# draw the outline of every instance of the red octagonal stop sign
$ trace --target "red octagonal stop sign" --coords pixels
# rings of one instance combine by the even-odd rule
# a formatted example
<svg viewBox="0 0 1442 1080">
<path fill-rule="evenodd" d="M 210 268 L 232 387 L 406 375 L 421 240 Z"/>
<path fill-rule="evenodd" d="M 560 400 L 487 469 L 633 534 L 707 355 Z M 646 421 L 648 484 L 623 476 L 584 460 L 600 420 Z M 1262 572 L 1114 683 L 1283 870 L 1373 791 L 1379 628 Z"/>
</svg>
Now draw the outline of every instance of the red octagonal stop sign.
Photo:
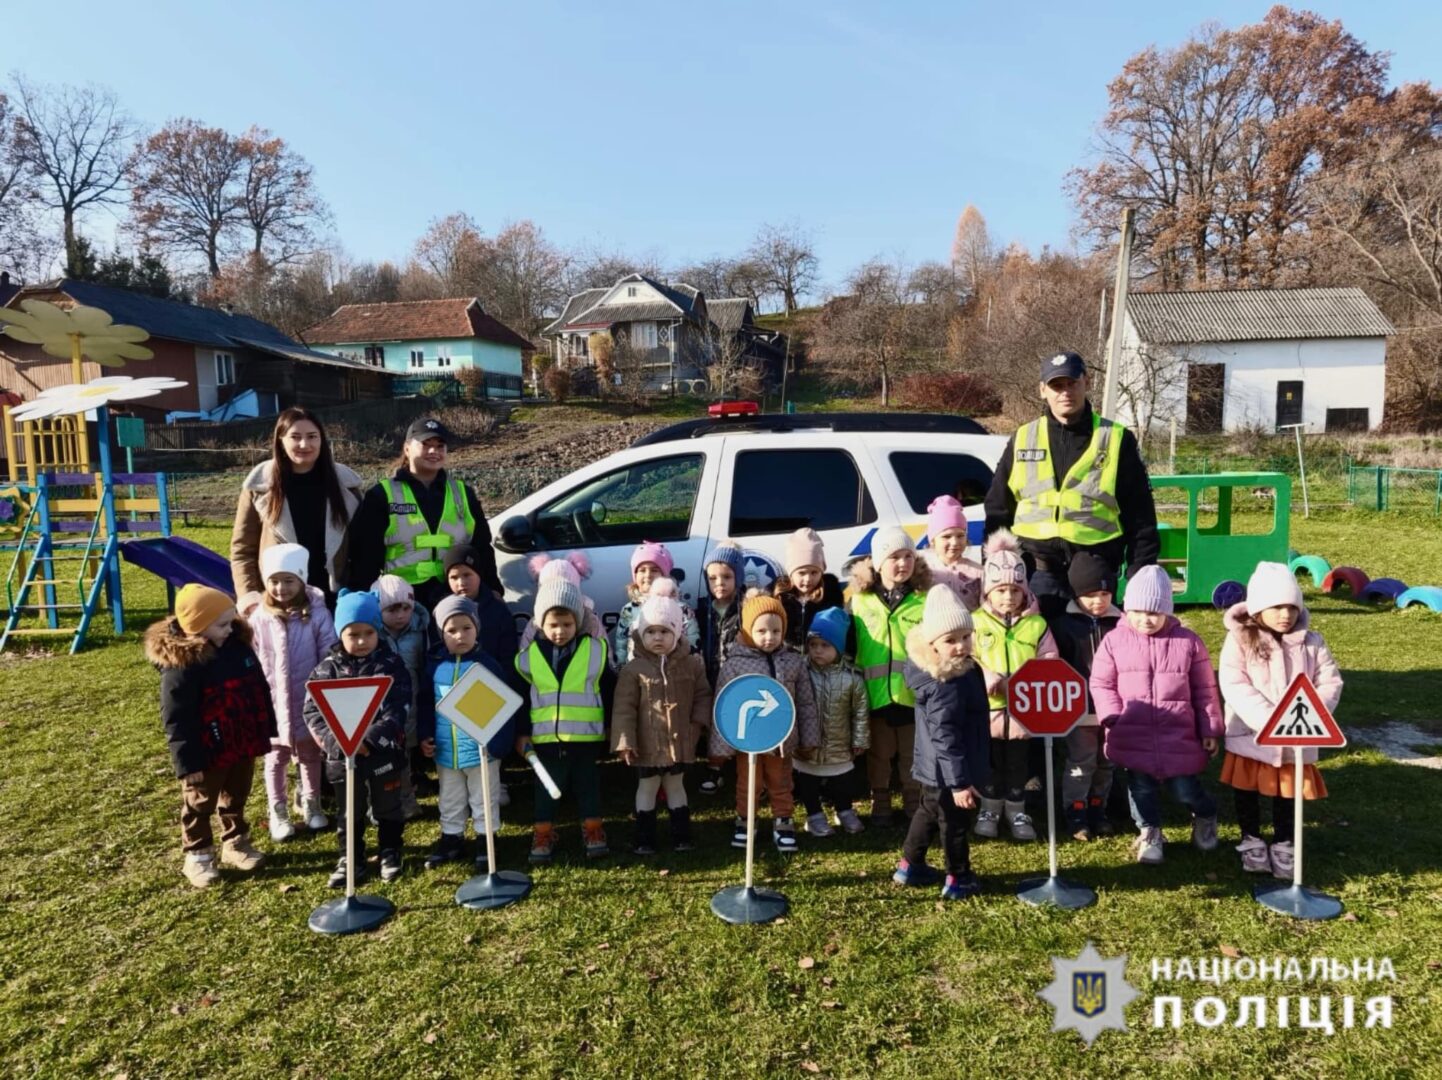
<svg viewBox="0 0 1442 1080">
<path fill-rule="evenodd" d="M 1015 672 L 1008 682 L 1007 695 L 1011 718 L 1033 736 L 1065 736 L 1087 712 L 1087 687 L 1085 679 L 1062 659 L 1031 659 Z"/>
</svg>

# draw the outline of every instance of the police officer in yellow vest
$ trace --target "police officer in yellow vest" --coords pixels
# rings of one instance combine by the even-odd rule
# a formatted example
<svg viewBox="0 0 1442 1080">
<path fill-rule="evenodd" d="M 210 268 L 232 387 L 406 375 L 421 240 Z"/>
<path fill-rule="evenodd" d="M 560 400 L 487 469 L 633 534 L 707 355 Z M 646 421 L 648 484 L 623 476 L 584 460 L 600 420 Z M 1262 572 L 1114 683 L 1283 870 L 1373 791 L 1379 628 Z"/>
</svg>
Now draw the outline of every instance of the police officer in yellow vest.
<svg viewBox="0 0 1442 1080">
<path fill-rule="evenodd" d="M 437 418 L 417 419 L 407 431 L 401 465 L 367 492 L 348 527 L 349 570 L 347 576 L 349 588 L 368 589 L 383 572 L 399 575 L 412 584 L 417 602 L 430 609 L 448 594 L 442 559 L 446 550 L 457 545 L 471 545 L 482 558 L 477 570 L 485 587 L 502 595 L 489 526 L 478 498 L 464 482 L 447 474 L 445 462 L 454 437 Z"/>
<path fill-rule="evenodd" d="M 1125 427 L 1096 415 L 1087 398 L 1088 382 L 1085 362 L 1077 353 L 1066 352 L 1042 360 L 1039 390 L 1048 408 L 1043 416 L 1020 427 L 1004 450 L 985 503 L 987 534 L 1006 526 L 1019 538 L 1042 613 L 1050 619 L 1061 615 L 1071 597 L 1066 572 L 1074 552 L 1089 550 L 1116 571 L 1125 563 L 1130 576 L 1139 567 L 1157 562 L 1159 547 L 1155 507 L 1148 478 L 1135 436 Z"/>
</svg>

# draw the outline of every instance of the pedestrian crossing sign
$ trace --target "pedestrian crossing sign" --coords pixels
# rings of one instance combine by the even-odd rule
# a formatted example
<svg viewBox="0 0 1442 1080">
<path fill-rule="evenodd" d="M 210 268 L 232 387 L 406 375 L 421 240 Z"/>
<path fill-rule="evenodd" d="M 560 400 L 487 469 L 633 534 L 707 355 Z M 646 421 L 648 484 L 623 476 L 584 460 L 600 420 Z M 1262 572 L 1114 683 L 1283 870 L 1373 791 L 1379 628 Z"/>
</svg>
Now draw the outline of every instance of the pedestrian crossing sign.
<svg viewBox="0 0 1442 1080">
<path fill-rule="evenodd" d="M 1258 746 L 1335 748 L 1347 745 L 1347 740 L 1334 718 L 1321 700 L 1311 680 L 1303 673 L 1298 673 L 1256 739 Z"/>
</svg>

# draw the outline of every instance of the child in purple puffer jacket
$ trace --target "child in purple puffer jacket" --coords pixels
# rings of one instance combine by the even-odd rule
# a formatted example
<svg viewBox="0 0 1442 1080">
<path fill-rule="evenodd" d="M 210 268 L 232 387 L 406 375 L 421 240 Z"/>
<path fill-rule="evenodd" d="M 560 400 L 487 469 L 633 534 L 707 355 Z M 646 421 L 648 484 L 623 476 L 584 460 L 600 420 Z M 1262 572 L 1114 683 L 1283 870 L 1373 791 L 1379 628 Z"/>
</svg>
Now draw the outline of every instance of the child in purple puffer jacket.
<svg viewBox="0 0 1442 1080">
<path fill-rule="evenodd" d="M 1165 571 L 1156 565 L 1139 568 L 1126 587 L 1124 607 L 1126 618 L 1102 640 L 1093 660 L 1090 687 L 1096 713 L 1105 732 L 1105 758 L 1129 770 L 1129 801 L 1140 835 L 1136 845 L 1138 862 L 1155 865 L 1163 860 L 1160 795 L 1163 785 L 1193 813 L 1192 843 L 1206 852 L 1217 848 L 1217 804 L 1199 781 L 1209 756 L 1217 755 L 1224 726 L 1219 696 L 1209 654 L 1202 640 L 1174 618 L 1171 582 Z"/>
</svg>

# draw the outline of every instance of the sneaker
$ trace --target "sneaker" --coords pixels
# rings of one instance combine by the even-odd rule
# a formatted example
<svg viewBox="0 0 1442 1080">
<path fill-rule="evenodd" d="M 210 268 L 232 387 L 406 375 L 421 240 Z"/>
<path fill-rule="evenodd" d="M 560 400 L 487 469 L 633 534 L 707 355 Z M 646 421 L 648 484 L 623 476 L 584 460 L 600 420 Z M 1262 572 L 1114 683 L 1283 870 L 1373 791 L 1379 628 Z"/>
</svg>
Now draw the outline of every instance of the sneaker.
<svg viewBox="0 0 1442 1080">
<path fill-rule="evenodd" d="M 322 809 L 320 800 L 316 798 L 304 800 L 303 813 L 307 829 L 315 832 L 329 829 L 330 821 Z"/>
<path fill-rule="evenodd" d="M 497 798 L 498 806 L 503 808 L 509 806 L 511 801 L 507 785 L 502 782 L 498 787 L 498 794 Z"/>
<path fill-rule="evenodd" d="M 1003 805 L 1002 800 L 983 797 L 980 801 L 980 807 L 973 830 L 975 835 L 982 838 L 997 838 L 999 831 L 999 826 Z"/>
<path fill-rule="evenodd" d="M 806 831 L 811 835 L 818 838 L 824 838 L 834 835 L 834 830 L 830 824 L 824 811 L 808 815 L 806 822 Z"/>
<path fill-rule="evenodd" d="M 532 844 L 529 856 L 529 861 L 536 864 L 549 863 L 552 859 L 556 841 L 556 833 L 552 823 L 537 823 L 534 827 Z"/>
<path fill-rule="evenodd" d="M 1269 873 L 1273 870 L 1266 843 L 1257 837 L 1249 836 L 1244 836 L 1241 843 L 1234 849 L 1241 855 L 1243 871 L 1249 873 Z"/>
<path fill-rule="evenodd" d="M 281 842 L 291 839 L 296 835 L 296 830 L 289 817 L 289 809 L 286 802 L 282 800 L 272 804 L 269 816 L 269 831 L 273 840 Z"/>
<path fill-rule="evenodd" d="M 457 835 L 442 833 L 436 845 L 427 856 L 423 864 L 425 870 L 434 870 L 446 863 L 457 860 L 461 857 L 464 843 L 463 838 Z"/>
<path fill-rule="evenodd" d="M 711 769 L 699 785 L 700 792 L 707 795 L 716 795 L 721 791 L 724 785 L 724 777 L 720 769 Z"/>
<path fill-rule="evenodd" d="M 341 856 L 328 880 L 328 887 L 333 888 L 346 888 L 346 879 L 347 861 L 345 856 Z M 367 879 L 369 875 L 366 860 L 362 857 L 357 860 L 355 872 L 355 882 L 358 886 Z"/>
<path fill-rule="evenodd" d="M 208 888 L 222 879 L 216 864 L 213 849 L 207 848 L 185 853 L 182 873 L 192 886 L 198 889 Z"/>
<path fill-rule="evenodd" d="M 1081 842 L 1089 842 L 1092 838 L 1092 833 L 1089 826 L 1086 803 L 1081 801 L 1077 801 L 1070 804 L 1064 812 L 1067 830 L 1074 840 Z"/>
<path fill-rule="evenodd" d="M 941 891 L 941 899 L 948 901 L 956 901 L 969 899 L 979 894 L 981 890 L 981 883 L 972 872 L 968 872 L 961 875 L 947 875 Z"/>
<path fill-rule="evenodd" d="M 608 843 L 601 819 L 597 818 L 584 821 L 582 827 L 584 848 L 587 859 L 595 859 L 604 857 L 610 854 Z"/>
<path fill-rule="evenodd" d="M 1008 800 L 1005 804 L 1005 817 L 1008 828 L 1013 839 L 1019 841 L 1033 841 L 1037 838 L 1032 819 L 1026 812 L 1024 801 L 1012 801 Z"/>
<path fill-rule="evenodd" d="M 934 885 L 942 881 L 943 876 L 940 871 L 923 862 L 914 864 L 903 858 L 898 861 L 897 867 L 892 876 L 894 882 L 905 886 L 918 887 Z"/>
<path fill-rule="evenodd" d="M 393 847 L 381 851 L 379 855 L 379 871 L 381 880 L 387 882 L 393 881 L 403 873 L 403 861 L 401 852 Z"/>
<path fill-rule="evenodd" d="M 846 833 L 854 835 L 863 832 L 865 827 L 859 816 L 854 809 L 849 808 L 839 812 L 837 816 L 839 825 Z"/>
<path fill-rule="evenodd" d="M 1217 817 L 1215 815 L 1208 817 L 1193 817 L 1192 842 L 1200 850 L 1204 852 L 1214 851 L 1218 846 L 1217 823 Z"/>
<path fill-rule="evenodd" d="M 745 818 L 737 816 L 733 826 L 733 835 L 731 844 L 732 848 L 745 849 L 747 845 L 747 822 Z"/>
<path fill-rule="evenodd" d="M 250 872 L 262 866 L 266 857 L 253 846 L 248 836 L 243 836 L 223 846 L 220 859 L 222 865 L 230 866 L 243 872 Z"/>
<path fill-rule="evenodd" d="M 1291 880 L 1294 872 L 1294 848 L 1292 842 L 1285 841 L 1272 844 L 1269 850 L 1272 874 L 1276 878 L 1282 880 Z"/>
<path fill-rule="evenodd" d="M 1162 832 L 1159 827 L 1144 827 L 1134 844 L 1137 854 L 1137 861 L 1142 864 L 1155 865 L 1162 863 L 1164 856 L 1164 842 Z"/>
<path fill-rule="evenodd" d="M 794 826 L 791 818 L 777 818 L 773 823 L 773 842 L 776 849 L 785 854 L 796 853 L 798 846 Z"/>
<path fill-rule="evenodd" d="M 1093 796 L 1088 799 L 1087 810 L 1088 827 L 1092 835 L 1096 837 L 1107 837 L 1115 835 L 1116 829 L 1106 812 L 1105 799 L 1099 796 Z"/>
</svg>

